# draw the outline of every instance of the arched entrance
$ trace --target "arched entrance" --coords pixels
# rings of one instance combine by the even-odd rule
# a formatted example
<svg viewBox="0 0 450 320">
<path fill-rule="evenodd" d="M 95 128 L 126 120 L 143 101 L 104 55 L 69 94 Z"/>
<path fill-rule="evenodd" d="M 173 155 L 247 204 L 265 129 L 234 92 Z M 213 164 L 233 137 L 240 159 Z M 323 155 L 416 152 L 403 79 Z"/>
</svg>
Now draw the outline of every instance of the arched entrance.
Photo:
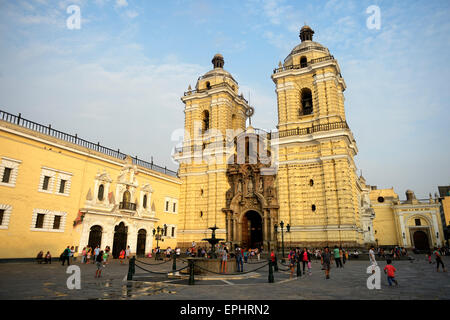
<svg viewBox="0 0 450 320">
<path fill-rule="evenodd" d="M 261 217 L 259 213 L 255 211 L 249 211 L 243 216 L 242 223 L 242 248 L 260 248 L 263 244 L 262 221 Z"/>
<path fill-rule="evenodd" d="M 112 255 L 113 253 L 113 258 L 117 259 L 119 256 L 121 249 L 125 250 L 127 245 L 127 235 L 128 229 L 122 221 L 120 224 L 115 227 L 114 239 L 113 246 Z"/>
<path fill-rule="evenodd" d="M 98 245 L 100 248 L 101 244 L 102 234 L 102 227 L 97 225 L 90 227 L 89 239 L 88 242 L 88 246 L 92 248 L 96 248 Z"/>
<path fill-rule="evenodd" d="M 419 250 L 429 250 L 430 248 L 427 233 L 426 233 L 423 231 L 415 231 L 413 237 L 414 243 L 414 247 Z"/>
<path fill-rule="evenodd" d="M 146 230 L 142 229 L 141 228 L 138 232 L 137 243 L 137 247 L 136 252 L 137 256 L 145 256 L 146 237 Z"/>
</svg>

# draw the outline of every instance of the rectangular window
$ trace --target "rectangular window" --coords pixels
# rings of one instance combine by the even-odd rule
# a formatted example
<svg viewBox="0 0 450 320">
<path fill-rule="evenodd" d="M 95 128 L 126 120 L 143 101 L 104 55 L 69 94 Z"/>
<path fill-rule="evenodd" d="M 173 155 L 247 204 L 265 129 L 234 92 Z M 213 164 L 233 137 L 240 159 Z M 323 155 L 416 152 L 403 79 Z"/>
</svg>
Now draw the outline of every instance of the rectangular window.
<svg viewBox="0 0 450 320">
<path fill-rule="evenodd" d="M 5 167 L 4 170 L 2 181 L 4 183 L 9 183 L 12 169 L 10 168 Z"/>
<path fill-rule="evenodd" d="M 421 226 L 421 222 L 420 219 L 415 219 L 415 225 L 417 226 Z"/>
<path fill-rule="evenodd" d="M 173 203 L 173 212 L 176 212 L 176 203 Z"/>
<path fill-rule="evenodd" d="M 174 237 L 175 235 L 175 227 L 172 227 L 172 229 L 171 236 Z"/>
<path fill-rule="evenodd" d="M 166 207 L 165 211 L 168 212 L 169 210 L 169 201 L 166 201 Z"/>
<path fill-rule="evenodd" d="M 65 192 L 65 188 L 66 180 L 61 180 L 60 186 L 59 193 L 63 193 Z"/>
<path fill-rule="evenodd" d="M 48 189 L 50 178 L 49 176 L 44 176 L 43 186 L 42 189 L 44 190 L 48 190 Z"/>
<path fill-rule="evenodd" d="M 36 222 L 35 227 L 36 228 L 43 228 L 45 214 L 37 214 Z"/>
<path fill-rule="evenodd" d="M 4 209 L 0 209 L 0 225 L 4 224 L 3 223 L 3 218 L 5 210 Z"/>
<path fill-rule="evenodd" d="M 54 218 L 53 229 L 58 229 L 60 228 L 61 216 L 55 216 Z"/>
</svg>

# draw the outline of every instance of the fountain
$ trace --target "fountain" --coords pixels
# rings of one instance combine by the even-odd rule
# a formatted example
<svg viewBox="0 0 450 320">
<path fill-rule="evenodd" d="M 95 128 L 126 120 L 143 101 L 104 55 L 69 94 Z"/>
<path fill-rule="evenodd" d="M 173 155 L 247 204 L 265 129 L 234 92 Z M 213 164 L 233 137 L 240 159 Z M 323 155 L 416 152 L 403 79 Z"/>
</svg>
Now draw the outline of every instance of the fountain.
<svg viewBox="0 0 450 320">
<path fill-rule="evenodd" d="M 220 229 L 216 226 L 208 228 L 208 229 L 212 230 L 211 238 L 202 239 L 203 241 L 207 241 L 211 246 L 211 250 L 209 253 L 209 257 L 191 257 L 187 259 L 195 262 L 195 274 L 209 274 L 211 273 L 205 270 L 209 270 L 215 273 L 220 273 L 221 261 L 223 259 L 217 257 L 215 248 L 216 244 L 225 239 L 216 238 L 215 234 L 215 230 Z M 227 273 L 232 273 L 236 271 L 236 261 L 229 256 L 227 263 Z M 187 269 L 183 272 L 186 273 Z"/>
<path fill-rule="evenodd" d="M 215 245 L 225 239 L 219 239 L 215 237 L 215 230 L 219 228 L 215 226 L 213 227 L 208 228 L 213 231 L 212 232 L 211 238 L 206 238 L 201 240 L 208 241 L 209 244 L 210 242 L 211 248 L 211 252 L 210 257 L 213 259 L 217 259 L 217 255 L 215 252 Z"/>
</svg>

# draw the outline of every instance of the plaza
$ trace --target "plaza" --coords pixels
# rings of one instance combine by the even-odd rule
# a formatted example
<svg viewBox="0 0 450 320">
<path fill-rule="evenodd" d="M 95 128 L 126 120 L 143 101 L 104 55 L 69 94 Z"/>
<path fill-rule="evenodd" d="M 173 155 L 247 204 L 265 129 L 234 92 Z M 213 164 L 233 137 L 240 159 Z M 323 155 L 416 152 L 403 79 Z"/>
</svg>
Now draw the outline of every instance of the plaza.
<svg viewBox="0 0 450 320">
<path fill-rule="evenodd" d="M 280 264 L 279 271 L 274 273 L 275 283 L 268 283 L 268 267 L 256 271 L 259 276 L 250 278 L 221 280 L 220 276 L 206 280 L 196 280 L 194 285 L 188 285 L 188 280 L 171 279 L 161 274 L 149 274 L 137 268 L 132 281 L 126 281 L 128 264 L 121 265 L 117 260 L 112 260 L 103 270 L 102 277 L 98 279 L 94 278 L 96 267 L 92 264 L 82 264 L 75 262 L 81 268 L 81 289 L 68 290 L 66 282 L 70 275 L 66 273 L 67 267 L 58 262 L 50 264 L 20 263 L 8 263 L 0 264 L 0 299 L 55 300 L 230 300 L 342 300 L 450 300 L 450 273 L 436 272 L 436 263 L 429 264 L 424 255 L 410 255 L 415 260 L 394 260 L 393 264 L 397 270 L 396 275 L 399 287 L 389 287 L 383 271 L 381 277 L 381 289 L 368 290 L 366 283 L 369 276 L 366 271 L 370 261 L 364 260 L 348 260 L 342 269 L 337 269 L 333 263 L 330 280 L 326 280 L 319 261 L 313 260 L 311 277 L 307 274 L 297 278 L 295 270 L 292 280 L 286 267 Z M 166 263 L 147 267 L 154 272 L 171 272 L 172 264 L 170 260 Z M 244 271 L 249 271 L 263 265 L 263 260 L 259 265 L 255 259 L 251 264 L 244 264 Z M 447 268 L 450 263 L 450 259 L 447 255 L 443 260 Z M 159 263 L 152 259 L 143 259 L 147 263 L 154 264 Z M 385 261 L 378 261 L 381 271 L 386 265 Z M 178 267 L 184 266 L 178 261 Z"/>
</svg>

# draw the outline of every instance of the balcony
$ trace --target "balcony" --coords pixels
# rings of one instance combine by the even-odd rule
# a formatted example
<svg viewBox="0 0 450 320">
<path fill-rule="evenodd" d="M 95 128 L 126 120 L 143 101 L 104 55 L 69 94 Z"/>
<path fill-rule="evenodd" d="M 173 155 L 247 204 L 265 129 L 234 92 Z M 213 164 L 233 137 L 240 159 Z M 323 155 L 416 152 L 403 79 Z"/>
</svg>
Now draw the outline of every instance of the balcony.
<svg viewBox="0 0 450 320">
<path fill-rule="evenodd" d="M 120 202 L 119 206 L 119 210 L 134 211 L 136 211 L 136 203 L 126 202 Z"/>
<path fill-rule="evenodd" d="M 327 56 L 310 60 L 311 61 L 304 62 L 300 64 L 284 66 L 274 69 L 273 73 L 275 74 L 278 73 L 289 70 L 300 69 L 308 67 L 313 65 L 319 63 L 326 61 L 335 61 L 334 56 L 330 55 L 328 56 Z"/>
</svg>

